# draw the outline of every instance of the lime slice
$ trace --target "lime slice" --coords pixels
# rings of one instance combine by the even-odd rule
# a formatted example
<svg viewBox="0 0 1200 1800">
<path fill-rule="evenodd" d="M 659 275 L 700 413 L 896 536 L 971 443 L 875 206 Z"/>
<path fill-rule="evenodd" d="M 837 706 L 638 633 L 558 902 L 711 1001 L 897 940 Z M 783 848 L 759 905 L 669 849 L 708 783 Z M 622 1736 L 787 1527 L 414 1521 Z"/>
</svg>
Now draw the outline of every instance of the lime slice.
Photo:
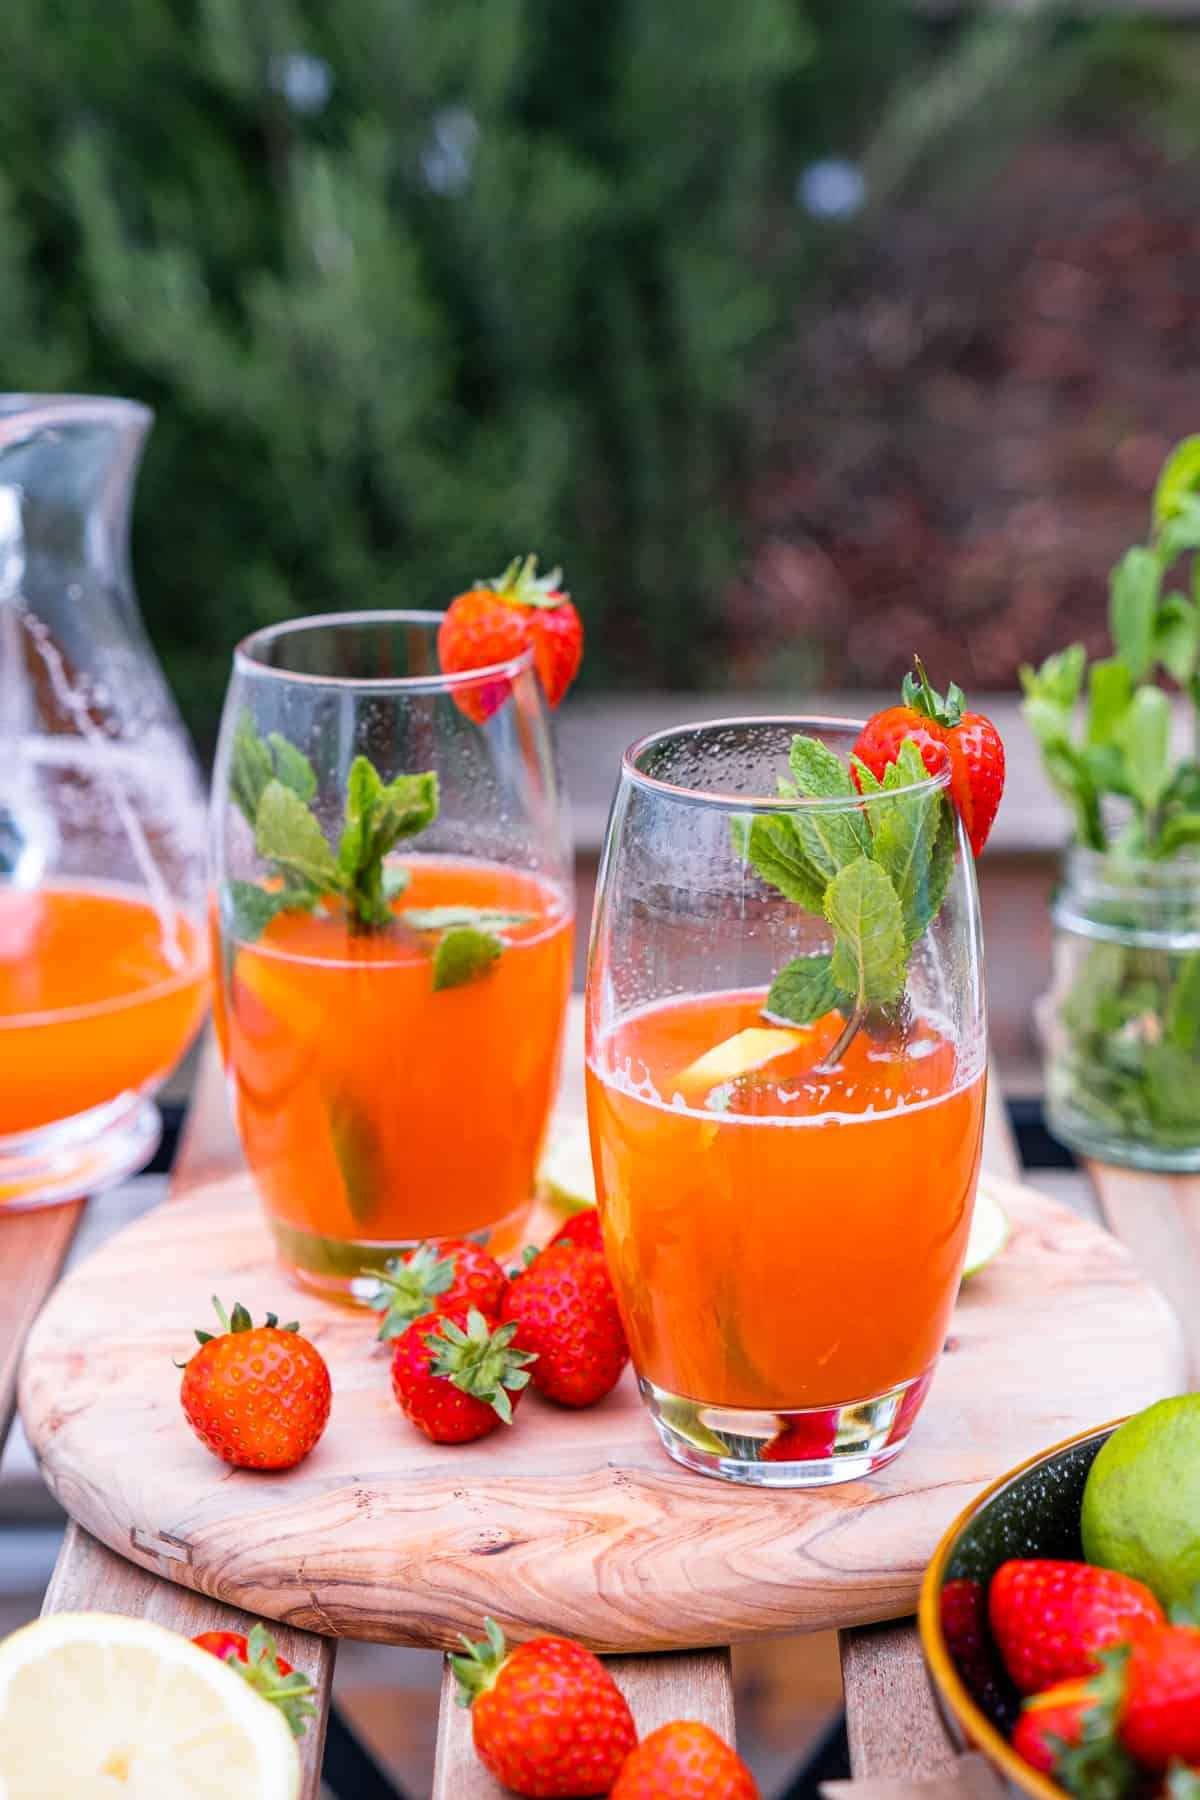
<svg viewBox="0 0 1200 1800">
<path fill-rule="evenodd" d="M 708 1091 L 760 1068 L 770 1061 L 800 1047 L 808 1033 L 777 1028 L 748 1027 L 704 1053 L 676 1077 L 675 1086 L 686 1096 Z"/>
<path fill-rule="evenodd" d="M 978 1188 L 963 1273 L 965 1278 L 975 1274 L 1004 1249 L 1009 1235 L 1009 1220 L 1004 1208 L 986 1186 L 981 1183 Z"/>
<path fill-rule="evenodd" d="M 0 1794 L 49 1800 L 50 1796 L 119 1794 L 127 1800 L 262 1800 L 298 1800 L 302 1786 L 299 1755 L 284 1716 L 221 1661 L 182 1637 L 144 1619 L 99 1613 L 63 1613 L 38 1620 L 0 1642 Z"/>
<path fill-rule="evenodd" d="M 538 1173 L 549 1203 L 564 1214 L 571 1215 L 596 1204 L 596 1196 L 589 1138 L 586 1128 L 580 1127 L 557 1135 L 549 1144 Z"/>
</svg>

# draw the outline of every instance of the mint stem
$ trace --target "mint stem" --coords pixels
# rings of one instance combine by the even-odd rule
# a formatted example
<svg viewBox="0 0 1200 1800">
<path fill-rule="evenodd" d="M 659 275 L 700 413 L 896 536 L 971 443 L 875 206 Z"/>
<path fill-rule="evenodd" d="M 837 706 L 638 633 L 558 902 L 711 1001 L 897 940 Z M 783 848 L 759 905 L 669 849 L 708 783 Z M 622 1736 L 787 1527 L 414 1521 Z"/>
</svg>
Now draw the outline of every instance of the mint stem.
<svg viewBox="0 0 1200 1800">
<path fill-rule="evenodd" d="M 816 1067 L 816 1073 L 830 1073 L 836 1068 L 861 1028 L 866 1018 L 867 1009 L 864 999 L 860 996 L 845 1023 L 843 1029 L 833 1047 Z"/>
</svg>

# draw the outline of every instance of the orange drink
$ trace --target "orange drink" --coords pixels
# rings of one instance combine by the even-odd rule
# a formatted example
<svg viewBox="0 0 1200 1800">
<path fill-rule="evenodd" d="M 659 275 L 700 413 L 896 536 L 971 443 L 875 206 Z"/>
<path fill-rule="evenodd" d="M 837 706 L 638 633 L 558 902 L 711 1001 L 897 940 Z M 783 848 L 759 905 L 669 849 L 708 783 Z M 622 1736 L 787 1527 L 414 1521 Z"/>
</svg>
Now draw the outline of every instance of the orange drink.
<svg viewBox="0 0 1200 1800">
<path fill-rule="evenodd" d="M 0 890 L 0 1138 L 19 1139 L 149 1091 L 170 1072 L 199 1027 L 207 996 L 207 957 L 202 929 L 184 911 L 172 908 L 166 918 L 141 891 L 115 886 L 62 885 Z M 0 1203 L 27 1199 L 34 1171 L 21 1169 L 19 1156 L 8 1163 L 0 1148 Z"/>
<path fill-rule="evenodd" d="M 391 927 L 355 933 L 342 912 L 281 912 L 254 943 L 229 943 L 221 1031 L 243 1145 L 283 1256 L 309 1282 L 336 1287 L 404 1244 L 432 1236 L 479 1234 L 502 1253 L 517 1248 L 531 1197 L 545 1128 L 557 1083 L 571 960 L 571 914 L 559 890 L 534 876 L 499 865 L 416 854 L 404 860 L 409 879 Z M 459 906 L 510 914 L 504 953 L 481 979 L 439 990 L 432 984 L 430 935 L 405 923 L 408 911 Z"/>
<path fill-rule="evenodd" d="M 212 908 L 220 978 L 216 1017 L 243 1144 L 282 1263 L 302 1286 L 369 1303 L 387 1260 L 422 1239 L 469 1235 L 502 1254 L 518 1249 L 557 1083 L 571 966 L 572 909 L 567 842 L 545 696 L 528 647 L 505 663 L 451 673 L 438 670 L 439 613 L 369 612 L 319 616 L 261 630 L 237 647 L 214 773 Z"/>
<path fill-rule="evenodd" d="M 970 847 L 949 790 L 948 762 L 929 773 L 918 746 L 906 740 L 881 779 L 851 756 L 860 728 L 849 721 L 780 718 L 718 720 L 659 732 L 626 751 L 601 871 L 588 970 L 586 1067 L 592 1156 L 608 1257 L 643 1397 L 665 1449 L 689 1468 L 748 1484 L 803 1488 L 866 1476 L 903 1450 L 933 1378 L 966 1255 L 981 1148 L 987 1056 L 978 905 Z"/>
<path fill-rule="evenodd" d="M 942 1345 L 965 1253 L 982 1137 L 984 1077 L 958 1080 L 954 1047 L 929 1021 L 917 1022 L 902 1049 L 857 1036 L 835 1074 L 814 1073 L 842 1024 L 829 1016 L 773 1047 L 762 1019 L 764 992 L 714 995 L 654 1007 L 623 1022 L 592 1047 L 587 1070 L 589 1113 L 606 1242 L 636 1365 L 643 1379 L 670 1394 L 727 1407 L 767 1411 L 835 1407 L 871 1397 L 927 1375 Z M 707 1103 L 717 1083 L 689 1084 L 688 1073 L 705 1053 L 752 1030 L 773 1053 L 713 1111 Z"/>
</svg>

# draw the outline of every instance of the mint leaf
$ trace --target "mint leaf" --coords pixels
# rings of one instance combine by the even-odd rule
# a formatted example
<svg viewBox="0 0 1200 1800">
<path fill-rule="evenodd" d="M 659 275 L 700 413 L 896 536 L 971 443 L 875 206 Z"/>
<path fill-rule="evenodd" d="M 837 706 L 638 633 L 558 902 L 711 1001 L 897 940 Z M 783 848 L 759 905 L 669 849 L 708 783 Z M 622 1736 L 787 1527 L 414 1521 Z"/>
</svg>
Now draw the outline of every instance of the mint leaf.
<svg viewBox="0 0 1200 1800">
<path fill-rule="evenodd" d="M 768 816 L 759 814 L 753 818 L 746 833 L 743 823 L 741 853 L 762 879 L 809 912 L 820 914 L 823 908 L 826 880 L 809 860 L 796 835 L 791 815 Z"/>
<path fill-rule="evenodd" d="M 1128 666 L 1117 657 L 1096 661 L 1090 670 L 1087 736 L 1090 745 L 1098 747 L 1113 744 L 1132 697 L 1132 682 Z"/>
<path fill-rule="evenodd" d="M 312 908 L 316 897 L 312 889 L 291 887 L 269 890 L 248 881 L 230 880 L 226 889 L 228 908 L 227 929 L 240 941 L 250 943 L 256 940 L 275 916 L 282 912 Z"/>
<path fill-rule="evenodd" d="M 1160 854 L 1166 856 L 1181 848 L 1193 845 L 1200 845 L 1200 813 L 1188 812 L 1169 819 L 1164 826 L 1157 847 Z"/>
<path fill-rule="evenodd" d="M 835 983 L 854 998 L 856 1008 L 894 1002 L 904 990 L 906 963 L 904 924 L 900 901 L 886 871 L 867 857 L 861 857 L 845 866 L 828 885 L 823 911 L 836 936 L 830 972 Z"/>
<path fill-rule="evenodd" d="M 1127 664 L 1133 681 L 1139 681 L 1149 671 L 1153 657 L 1153 637 L 1161 573 L 1159 558 L 1151 550 L 1138 546 L 1129 550 L 1113 570 L 1110 585 L 1110 629 L 1119 654 Z"/>
<path fill-rule="evenodd" d="M 836 985 L 831 974 L 832 958 L 826 953 L 798 958 L 786 965 L 773 979 L 763 1010 L 763 1017 L 786 1024 L 807 1025 L 836 1009 L 850 1011 L 853 999 Z"/>
<path fill-rule="evenodd" d="M 535 915 L 529 912 L 511 911 L 474 907 L 467 905 L 447 905 L 421 909 L 406 909 L 398 915 L 405 924 L 418 931 L 440 931 L 469 926 L 485 931 L 529 922 Z"/>
<path fill-rule="evenodd" d="M 275 777 L 307 803 L 313 799 L 317 785 L 315 772 L 308 758 L 278 732 L 270 732 L 266 741 L 271 754 Z"/>
<path fill-rule="evenodd" d="M 311 886 L 322 892 L 338 891 L 341 887 L 335 860 L 317 819 L 295 792 L 273 777 L 262 791 L 256 814 L 256 846 L 260 855 L 275 864 L 282 873 L 307 887 Z"/>
<path fill-rule="evenodd" d="M 936 789 L 905 794 L 899 791 L 892 802 L 875 807 L 874 859 L 888 876 L 901 907 L 906 947 L 912 949 L 939 909 L 945 890 L 936 895 L 931 880 L 935 865 L 935 854 L 945 808 L 942 792 Z M 927 775 L 919 752 L 910 740 L 903 745 L 901 755 L 912 750 L 920 771 L 919 780 Z M 888 778 L 897 770 L 901 781 L 911 777 L 912 770 L 895 761 L 885 771 Z M 949 878 L 944 856 L 938 858 L 937 879 L 939 883 Z M 898 786 L 889 780 L 884 785 Z"/>
<path fill-rule="evenodd" d="M 1154 637 L 1154 653 L 1156 658 L 1180 684 L 1186 686 L 1196 667 L 1200 641 L 1200 613 L 1192 602 L 1179 593 L 1171 593 L 1165 597 L 1157 615 Z"/>
<path fill-rule="evenodd" d="M 485 974 L 502 954 L 505 946 L 497 936 L 468 926 L 449 929 L 439 941 L 433 960 L 433 987 L 435 991 L 461 986 Z"/>
<path fill-rule="evenodd" d="M 1200 1048 L 1200 950 L 1187 955 L 1182 961 L 1168 997 L 1165 1021 L 1166 1036 L 1179 1050 L 1191 1053 Z M 1194 1099 L 1194 1110 L 1200 1117 L 1200 1094 Z M 1193 1069 L 1193 1090 L 1195 1082 Z"/>
<path fill-rule="evenodd" d="M 865 821 L 857 808 L 833 808 L 826 810 L 804 807 L 791 816 L 792 827 L 805 859 L 826 883 L 855 856 L 870 854 L 870 835 Z M 835 753 L 817 739 L 799 735 L 793 738 L 789 760 L 798 794 L 807 799 L 854 800 L 858 798 L 848 770 Z"/>
<path fill-rule="evenodd" d="M 1028 664 L 1021 667 L 1020 676 L 1023 690 L 1027 697 L 1047 701 L 1067 713 L 1073 708 L 1081 692 L 1086 661 L 1086 650 L 1082 644 L 1076 643 L 1061 651 L 1048 656 L 1035 672 Z"/>
<path fill-rule="evenodd" d="M 258 807 L 263 792 L 274 775 L 274 765 L 270 749 L 258 736 L 249 709 L 244 709 L 239 716 L 233 739 L 230 770 L 230 795 L 251 826 L 255 826 Z"/>
<path fill-rule="evenodd" d="M 1159 475 L 1153 498 L 1153 517 L 1156 525 L 1162 526 L 1185 510 L 1190 498 L 1200 492 L 1200 436 L 1192 436 L 1182 440 L 1170 454 Z"/>
<path fill-rule="evenodd" d="M 819 740 L 810 736 L 798 735 L 793 738 L 789 756 L 789 763 L 798 791 L 805 796 L 815 798 L 857 798 L 849 772 L 838 756 Z"/>
<path fill-rule="evenodd" d="M 347 781 L 344 825 L 336 862 L 346 887 L 348 908 L 359 923 L 381 927 L 391 922 L 392 914 L 384 879 L 383 860 L 401 838 L 424 830 L 437 815 L 438 797 L 437 777 L 431 772 L 415 775 L 401 775 L 385 786 L 370 759 L 358 755 L 351 766 Z"/>
<path fill-rule="evenodd" d="M 852 766 L 857 773 L 859 791 L 862 795 L 867 796 L 883 791 L 883 784 L 857 754 L 852 753 L 850 758 Z"/>
<path fill-rule="evenodd" d="M 342 1180 L 346 1203 L 353 1219 L 359 1224 L 370 1221 L 380 1196 L 388 1192 L 389 1174 L 386 1161 L 371 1122 L 365 1117 L 356 1101 L 341 1093 L 326 1097 L 327 1117 L 333 1151 Z"/>
<path fill-rule="evenodd" d="M 1170 703 L 1164 691 L 1156 687 L 1144 686 L 1136 690 L 1120 729 L 1120 744 L 1124 752 L 1126 776 L 1132 793 L 1147 811 L 1156 808 L 1171 782 L 1170 755 L 1170 736 L 1171 724 Z"/>
</svg>

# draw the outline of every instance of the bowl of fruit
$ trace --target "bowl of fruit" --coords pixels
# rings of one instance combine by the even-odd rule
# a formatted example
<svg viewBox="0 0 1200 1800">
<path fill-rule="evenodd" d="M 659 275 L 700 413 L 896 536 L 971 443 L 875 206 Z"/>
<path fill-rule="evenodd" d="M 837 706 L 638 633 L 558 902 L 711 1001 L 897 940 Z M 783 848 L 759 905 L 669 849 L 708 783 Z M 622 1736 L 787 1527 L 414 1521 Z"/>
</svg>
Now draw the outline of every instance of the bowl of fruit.
<svg viewBox="0 0 1200 1800">
<path fill-rule="evenodd" d="M 1127 1420 L 1099 1427 L 1039 1454 L 986 1488 L 946 1532 L 926 1572 L 918 1617 L 924 1655 L 942 1712 L 956 1741 L 983 1754 L 1013 1793 L 1045 1800 L 1142 1800 L 1164 1792 L 1173 1800 L 1200 1800 L 1200 1393 L 1165 1399 Z"/>
</svg>

